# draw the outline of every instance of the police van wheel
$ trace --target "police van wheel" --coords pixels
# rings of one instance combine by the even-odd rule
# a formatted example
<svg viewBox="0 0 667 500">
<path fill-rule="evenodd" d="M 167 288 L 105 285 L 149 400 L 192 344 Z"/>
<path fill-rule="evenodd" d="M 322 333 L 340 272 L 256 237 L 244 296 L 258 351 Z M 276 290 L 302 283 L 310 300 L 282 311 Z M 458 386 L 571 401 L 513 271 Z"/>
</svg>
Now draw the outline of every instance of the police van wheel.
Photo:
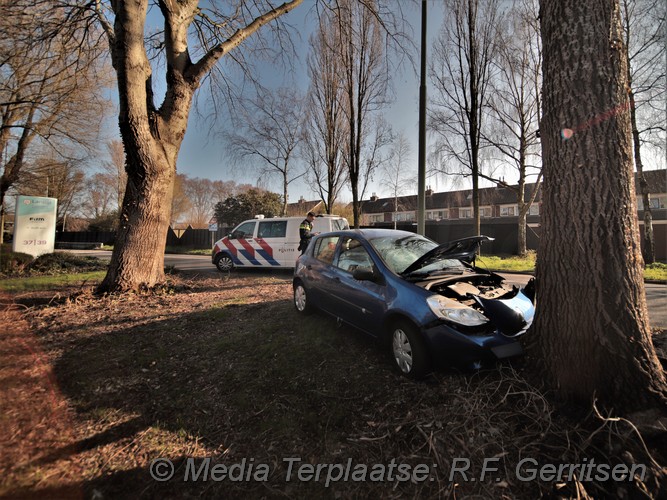
<svg viewBox="0 0 667 500">
<path fill-rule="evenodd" d="M 301 282 L 297 282 L 294 286 L 294 304 L 297 311 L 302 314 L 306 315 L 312 313 L 313 309 L 309 302 L 308 296 L 306 290 L 304 286 Z"/>
<path fill-rule="evenodd" d="M 215 260 L 215 264 L 218 270 L 222 272 L 228 272 L 232 270 L 234 266 L 233 260 L 229 255 L 225 254 L 219 254 Z"/>
</svg>

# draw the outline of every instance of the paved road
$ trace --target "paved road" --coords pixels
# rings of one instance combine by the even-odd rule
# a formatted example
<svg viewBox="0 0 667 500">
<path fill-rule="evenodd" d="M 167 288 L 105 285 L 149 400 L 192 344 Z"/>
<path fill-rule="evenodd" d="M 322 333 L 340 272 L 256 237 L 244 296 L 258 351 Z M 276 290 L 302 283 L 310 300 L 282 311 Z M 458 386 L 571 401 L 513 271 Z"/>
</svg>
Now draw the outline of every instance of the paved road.
<svg viewBox="0 0 667 500">
<path fill-rule="evenodd" d="M 217 270 L 211 261 L 211 257 L 206 255 L 192 255 L 170 254 L 165 254 L 165 265 L 169 266 L 173 266 L 182 271 L 187 271 L 200 272 L 206 274 L 216 274 Z M 111 255 L 111 251 L 101 250 L 63 250 L 80 255 L 91 256 L 97 257 L 104 260 L 110 260 Z"/>
<path fill-rule="evenodd" d="M 655 284 L 648 283 L 645 285 L 651 325 L 656 327 L 667 328 L 667 285 Z M 167 254 L 165 256 L 165 265 L 171 265 L 182 271 L 194 272 L 206 275 L 217 275 L 218 271 L 212 263 L 210 256 Z M 104 259 L 109 259 L 111 255 L 111 251 L 95 250 L 67 250 L 80 255 L 86 255 L 95 256 Z M 531 278 L 527 275 L 506 274 L 505 277 L 512 283 L 522 286 Z"/>
<path fill-rule="evenodd" d="M 649 283 L 645 283 L 645 289 L 649 314 L 650 322 L 653 327 L 667 328 L 667 285 Z M 511 274 L 503 274 L 504 277 L 511 283 L 521 286 L 525 285 L 531 276 L 527 275 Z"/>
</svg>

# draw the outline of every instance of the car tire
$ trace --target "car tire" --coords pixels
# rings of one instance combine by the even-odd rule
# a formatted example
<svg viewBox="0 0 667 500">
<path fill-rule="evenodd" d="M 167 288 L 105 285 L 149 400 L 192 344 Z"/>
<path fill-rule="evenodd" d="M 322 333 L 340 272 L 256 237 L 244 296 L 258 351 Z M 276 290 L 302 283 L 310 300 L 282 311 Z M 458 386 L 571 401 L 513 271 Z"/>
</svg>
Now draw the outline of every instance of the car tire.
<svg viewBox="0 0 667 500">
<path fill-rule="evenodd" d="M 218 270 L 222 272 L 230 272 L 234 267 L 234 263 L 232 257 L 225 253 L 219 253 L 215 259 L 215 264 Z"/>
<path fill-rule="evenodd" d="M 431 362 L 422 339 L 417 330 L 413 325 L 406 321 L 398 321 L 391 326 L 390 331 L 390 353 L 395 366 L 404 376 L 414 379 L 420 379 L 426 376 L 431 370 Z"/>
<path fill-rule="evenodd" d="M 294 284 L 293 290 L 294 292 L 294 305 L 297 312 L 303 315 L 308 315 L 312 313 L 314 309 L 310 303 L 306 289 L 302 282 L 298 281 Z"/>
</svg>

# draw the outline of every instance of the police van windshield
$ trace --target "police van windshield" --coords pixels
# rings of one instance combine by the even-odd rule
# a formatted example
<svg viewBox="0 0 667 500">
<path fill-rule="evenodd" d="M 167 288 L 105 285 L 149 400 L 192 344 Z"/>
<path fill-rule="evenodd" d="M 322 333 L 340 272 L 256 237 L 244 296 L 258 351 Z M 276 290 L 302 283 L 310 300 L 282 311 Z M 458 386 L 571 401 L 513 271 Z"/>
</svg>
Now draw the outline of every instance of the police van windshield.
<svg viewBox="0 0 667 500">
<path fill-rule="evenodd" d="M 341 218 L 339 219 L 335 219 L 331 222 L 333 222 L 332 227 L 333 230 L 345 230 L 349 229 L 349 226 L 348 222 L 345 218 Z"/>
</svg>

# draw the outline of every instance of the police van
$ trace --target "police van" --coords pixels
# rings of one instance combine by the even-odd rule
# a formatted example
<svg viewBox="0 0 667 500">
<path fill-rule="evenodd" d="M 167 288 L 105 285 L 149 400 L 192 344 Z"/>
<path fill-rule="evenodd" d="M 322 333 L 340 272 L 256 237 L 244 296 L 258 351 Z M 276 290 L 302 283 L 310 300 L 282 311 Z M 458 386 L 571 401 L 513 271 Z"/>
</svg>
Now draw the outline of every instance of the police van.
<svg viewBox="0 0 667 500">
<path fill-rule="evenodd" d="M 301 253 L 298 249 L 300 241 L 299 226 L 305 217 L 283 217 L 265 218 L 260 214 L 254 219 L 245 221 L 236 226 L 230 234 L 215 243 L 212 250 L 212 262 L 221 271 L 226 272 L 236 267 L 294 268 L 297 259 Z M 325 232 L 349 229 L 348 221 L 343 217 L 332 215 L 319 215 L 313 221 L 313 232 Z"/>
</svg>

